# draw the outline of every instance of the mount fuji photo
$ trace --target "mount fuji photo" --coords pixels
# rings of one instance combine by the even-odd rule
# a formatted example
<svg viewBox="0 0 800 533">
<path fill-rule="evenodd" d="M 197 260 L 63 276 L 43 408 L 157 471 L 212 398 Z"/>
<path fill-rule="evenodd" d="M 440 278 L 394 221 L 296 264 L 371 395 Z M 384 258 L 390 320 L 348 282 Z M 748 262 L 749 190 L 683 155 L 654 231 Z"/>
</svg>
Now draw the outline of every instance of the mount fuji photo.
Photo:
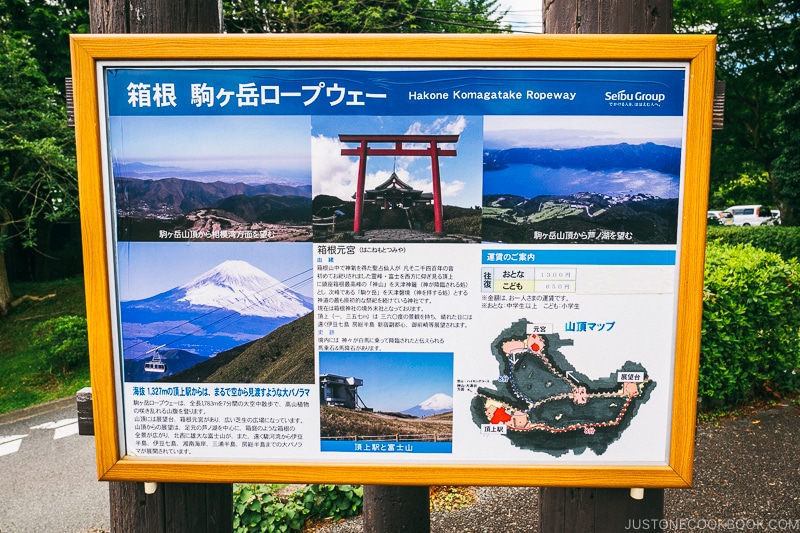
<svg viewBox="0 0 800 533">
<path fill-rule="evenodd" d="M 452 453 L 454 370 L 454 354 L 450 352 L 417 352 L 319 351 L 320 413 L 321 451 L 357 452 L 356 442 L 371 440 L 413 443 L 409 449 L 420 452 Z"/>
<path fill-rule="evenodd" d="M 211 358 L 222 352 L 259 340 L 278 328 L 302 317 L 313 310 L 312 296 L 303 294 L 292 287 L 310 282 L 310 270 L 282 281 L 242 259 L 223 260 L 211 268 L 185 282 L 150 297 L 120 301 L 120 317 L 122 332 L 122 345 L 126 381 L 153 381 L 190 368 Z"/>
<path fill-rule="evenodd" d="M 441 393 L 437 393 L 413 407 L 403 411 L 402 413 L 421 418 L 443 413 L 450 412 L 453 410 L 453 398 L 447 394 Z"/>
</svg>

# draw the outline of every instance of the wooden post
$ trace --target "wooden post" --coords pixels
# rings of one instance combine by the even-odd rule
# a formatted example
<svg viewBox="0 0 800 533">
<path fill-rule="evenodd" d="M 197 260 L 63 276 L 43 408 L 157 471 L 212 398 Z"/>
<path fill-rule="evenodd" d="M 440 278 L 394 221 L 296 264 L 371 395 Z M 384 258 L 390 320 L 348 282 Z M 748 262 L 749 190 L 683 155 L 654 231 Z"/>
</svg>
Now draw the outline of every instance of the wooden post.
<svg viewBox="0 0 800 533">
<path fill-rule="evenodd" d="M 229 484 L 205 484 L 161 483 L 153 494 L 145 494 L 144 483 L 126 482 L 111 482 L 109 488 L 111 511 L 111 532 L 174 533 L 205 532 L 232 532 L 232 495 Z"/>
<path fill-rule="evenodd" d="M 98 34 L 129 33 L 222 33 L 222 9 L 221 0 L 184 0 L 179 2 L 168 0 L 89 0 L 89 8 L 91 32 Z"/>
<path fill-rule="evenodd" d="M 396 486 L 366 485 L 364 489 L 363 504 L 363 532 L 368 533 L 430 533 L 430 505 L 429 486 Z"/>
<path fill-rule="evenodd" d="M 145 494 L 143 482 L 109 482 L 111 533 L 228 533 L 232 531 L 233 505 L 231 484 L 204 484 L 160 483 L 153 494 Z M 221 0 L 185 0 L 178 2 L 171 0 L 89 0 L 91 32 L 98 34 L 121 33 L 220 33 L 222 29 L 222 9 Z"/>
<path fill-rule="evenodd" d="M 542 6 L 543 32 L 549 34 L 663 34 L 672 32 L 673 14 L 673 0 L 654 0 L 647 2 L 640 0 L 543 0 Z"/>
<path fill-rule="evenodd" d="M 663 516 L 664 489 L 646 489 L 642 501 L 631 498 L 629 489 L 559 488 L 541 488 L 540 493 L 540 532 L 545 533 L 568 533 L 572 532 L 591 533 L 617 533 L 629 530 L 643 529 L 646 521 L 649 530 L 659 531 L 658 525 Z"/>
<path fill-rule="evenodd" d="M 664 489 L 646 489 L 642 500 L 633 500 L 628 489 L 563 488 L 547 487 L 540 490 L 540 530 L 544 533 L 566 533 L 576 531 L 584 533 L 609 533 L 634 529 L 645 520 L 655 532 L 663 516 Z M 654 0 L 647 2 L 632 0 L 599 1 L 595 0 L 543 0 L 543 32 L 553 34 L 651 34 L 672 33 L 673 0 Z"/>
</svg>

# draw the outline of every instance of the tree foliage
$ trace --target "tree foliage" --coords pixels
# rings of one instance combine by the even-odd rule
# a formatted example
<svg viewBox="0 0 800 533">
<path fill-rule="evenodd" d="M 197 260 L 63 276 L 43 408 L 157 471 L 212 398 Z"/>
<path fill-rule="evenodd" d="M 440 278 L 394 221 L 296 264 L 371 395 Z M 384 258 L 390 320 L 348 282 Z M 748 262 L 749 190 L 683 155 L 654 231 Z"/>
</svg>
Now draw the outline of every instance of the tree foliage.
<svg viewBox="0 0 800 533">
<path fill-rule="evenodd" d="M 273 0 L 224 0 L 223 5 L 226 30 L 230 32 L 263 33 L 387 33 L 452 32 L 456 33 L 479 32 L 498 32 L 510 29 L 501 25 L 502 14 L 498 12 L 497 0 Z"/>
<path fill-rule="evenodd" d="M 48 81 L 56 87 L 63 87 L 64 78 L 70 77 L 69 33 L 89 33 L 88 3 L 84 0 L 0 0 L 0 30 L 14 38 L 26 41 L 31 45 L 30 54 L 37 62 Z"/>
<path fill-rule="evenodd" d="M 774 161 L 787 146 L 787 136 L 776 131 L 782 106 L 778 96 L 783 88 L 800 77 L 800 51 L 797 46 L 797 34 L 800 23 L 800 0 L 675 0 L 675 27 L 678 32 L 714 33 L 718 36 L 717 78 L 726 82 L 725 121 L 724 130 L 714 132 L 711 180 L 711 192 L 745 177 L 745 181 L 760 180 L 765 172 L 768 178 L 762 188 L 762 202 L 787 208 L 789 199 L 781 195 L 781 189 L 772 172 Z"/>
<path fill-rule="evenodd" d="M 778 124 L 776 133 L 781 141 L 781 150 L 775 161 L 773 171 L 778 189 L 778 193 L 784 202 L 785 217 L 792 221 L 798 221 L 800 217 L 800 79 L 795 79 L 786 84 L 780 91 L 778 101 L 780 108 L 778 115 Z M 795 30 L 793 41 L 796 46 L 800 46 L 800 30 Z"/>
<path fill-rule="evenodd" d="M 0 261 L 4 261 L 3 252 L 12 239 L 19 238 L 25 247 L 35 246 L 37 229 L 40 224 L 51 222 L 74 213 L 77 206 L 77 183 L 75 171 L 74 144 L 72 133 L 67 126 L 65 110 L 56 90 L 49 84 L 32 55 L 30 43 L 0 32 L 0 53 L 5 58 L 0 64 Z M 0 276 L 0 315 L 8 313 L 11 295 L 6 276 Z M 5 274 L 5 266 L 0 264 L 0 271 Z"/>
<path fill-rule="evenodd" d="M 88 6 L 84 0 L 0 0 L 0 52 L 4 60 L 0 64 L 0 317 L 8 312 L 12 296 L 5 264 L 5 251 L 12 239 L 20 238 L 24 246 L 32 247 L 36 242 L 37 230 L 71 212 L 77 203 L 77 190 L 74 166 L 74 136 L 66 124 L 65 104 L 61 94 L 65 78 L 70 76 L 69 33 L 88 32 Z"/>
</svg>

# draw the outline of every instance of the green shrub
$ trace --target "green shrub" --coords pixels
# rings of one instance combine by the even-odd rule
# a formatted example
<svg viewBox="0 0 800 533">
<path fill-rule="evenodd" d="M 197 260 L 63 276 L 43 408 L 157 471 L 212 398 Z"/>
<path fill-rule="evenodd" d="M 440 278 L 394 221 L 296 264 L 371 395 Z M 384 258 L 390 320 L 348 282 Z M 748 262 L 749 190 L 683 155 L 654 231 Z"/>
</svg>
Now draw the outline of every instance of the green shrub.
<svg viewBox="0 0 800 533">
<path fill-rule="evenodd" d="M 47 320 L 35 326 L 32 331 L 33 337 L 32 346 L 39 355 L 51 374 L 59 374 L 64 375 L 87 364 L 89 359 L 87 324 L 85 317 L 71 315 L 67 315 Z"/>
<path fill-rule="evenodd" d="M 481 236 L 482 220 L 480 211 L 474 210 L 474 214 L 444 220 L 444 232 L 447 233 L 457 234 L 473 236 Z"/>
<path fill-rule="evenodd" d="M 481 232 L 482 212 L 480 208 L 468 208 L 444 205 L 443 208 L 443 231 L 446 233 L 454 233 L 458 234 L 480 236 Z M 411 208 L 411 215 L 414 222 L 414 229 L 430 233 L 435 231 L 435 219 L 432 205 L 423 205 Z"/>
<path fill-rule="evenodd" d="M 731 227 L 709 226 L 707 230 L 707 241 L 719 244 L 749 244 L 768 251 L 777 253 L 785 259 L 800 258 L 800 227 L 770 226 L 742 227 Z"/>
<path fill-rule="evenodd" d="M 300 531 L 305 523 L 308 512 L 294 495 L 283 502 L 274 494 L 279 485 L 241 484 L 235 486 L 233 495 L 234 501 L 233 533 L 280 533 L 296 531 Z"/>
<path fill-rule="evenodd" d="M 800 300 L 800 266 L 795 259 L 785 261 L 777 254 L 748 245 L 726 245 L 713 243 L 708 244 L 706 254 L 699 392 L 701 397 L 717 405 L 734 405 L 752 398 L 780 391 L 799 390 L 797 370 L 800 365 L 800 314 L 796 310 Z"/>
<path fill-rule="evenodd" d="M 337 520 L 357 515 L 361 512 L 363 499 L 363 487 L 350 485 L 309 485 L 303 492 L 303 498 L 304 506 L 309 509 L 313 517 L 317 518 Z"/>
<path fill-rule="evenodd" d="M 312 518 L 325 519 L 339 519 L 360 514 L 362 506 L 363 487 L 347 485 L 309 485 L 281 499 L 276 492 L 282 485 L 246 484 L 235 485 L 233 497 L 234 501 L 234 514 L 233 527 L 234 533 L 284 533 L 301 531 L 307 520 Z"/>
</svg>

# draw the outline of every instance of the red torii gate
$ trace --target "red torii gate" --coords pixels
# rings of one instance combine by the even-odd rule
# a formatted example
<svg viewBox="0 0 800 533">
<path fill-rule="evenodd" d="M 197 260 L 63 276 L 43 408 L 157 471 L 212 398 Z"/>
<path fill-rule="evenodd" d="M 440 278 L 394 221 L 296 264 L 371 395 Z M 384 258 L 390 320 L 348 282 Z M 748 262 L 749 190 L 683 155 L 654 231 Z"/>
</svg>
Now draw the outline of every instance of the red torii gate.
<svg viewBox="0 0 800 533">
<path fill-rule="evenodd" d="M 454 149 L 441 149 L 439 143 L 456 143 L 459 139 L 460 135 L 374 135 L 340 134 L 339 138 L 342 143 L 359 143 L 359 148 L 343 148 L 340 155 L 359 156 L 359 170 L 355 203 L 354 232 L 358 234 L 362 231 L 361 227 L 367 160 L 367 156 L 430 156 L 431 160 L 434 210 L 434 229 L 436 233 L 443 233 L 443 219 L 439 163 L 438 156 L 456 156 L 458 152 Z M 372 143 L 395 143 L 394 148 L 377 148 L 368 146 Z M 428 144 L 427 148 L 405 148 L 403 143 Z"/>
</svg>

